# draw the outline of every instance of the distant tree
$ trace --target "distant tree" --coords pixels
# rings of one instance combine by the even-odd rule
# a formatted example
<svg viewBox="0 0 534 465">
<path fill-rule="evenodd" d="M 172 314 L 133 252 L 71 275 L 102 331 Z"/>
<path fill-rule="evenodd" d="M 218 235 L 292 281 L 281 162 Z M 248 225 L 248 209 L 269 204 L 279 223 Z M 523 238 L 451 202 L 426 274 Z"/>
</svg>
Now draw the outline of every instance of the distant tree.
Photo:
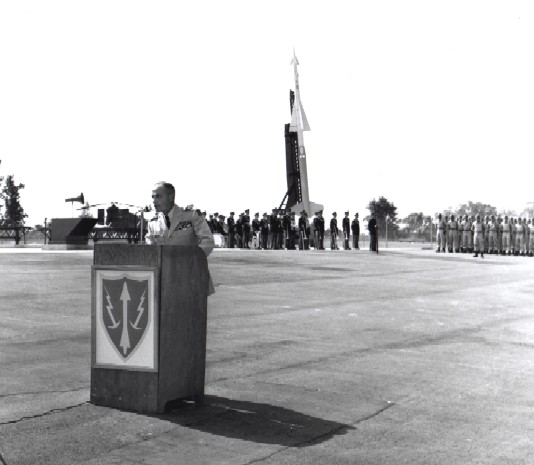
<svg viewBox="0 0 534 465">
<path fill-rule="evenodd" d="M 5 211 L 3 217 L 3 222 L 6 224 L 23 226 L 25 221 L 23 220 L 28 216 L 24 212 L 24 210 L 20 203 L 20 195 L 19 191 L 25 187 L 24 184 L 15 184 L 13 175 L 9 175 L 5 178 L 5 182 L 0 191 L 0 199 L 4 200 Z M 3 176 L 0 180 L 3 181 Z"/>
<path fill-rule="evenodd" d="M 397 208 L 393 203 L 389 202 L 386 198 L 381 196 L 378 201 L 374 199 L 370 201 L 367 207 L 371 214 L 374 213 L 377 220 L 379 235 L 384 236 L 386 228 L 385 227 L 387 217 L 389 216 L 388 230 L 391 234 L 391 237 L 395 237 L 399 226 L 396 224 Z M 366 217 L 367 221 L 370 217 L 370 216 Z"/>
<path fill-rule="evenodd" d="M 511 217 L 517 217 L 518 215 L 516 212 L 516 211 L 508 209 L 502 209 L 497 213 L 502 217 L 506 216 Z"/>
<path fill-rule="evenodd" d="M 468 203 L 460 205 L 454 209 L 450 207 L 442 212 L 443 214 L 448 215 L 454 214 L 455 216 L 462 215 L 475 215 L 480 214 L 482 217 L 488 215 L 497 215 L 497 208 L 488 204 L 483 203 L 479 202 L 468 201 Z"/>
<path fill-rule="evenodd" d="M 399 231 L 399 237 L 417 239 L 430 240 L 431 228 L 431 224 L 432 218 L 430 215 L 426 215 L 421 212 L 415 212 L 410 214 L 400 222 L 403 222 L 404 228 L 401 235 L 401 231 Z"/>
</svg>

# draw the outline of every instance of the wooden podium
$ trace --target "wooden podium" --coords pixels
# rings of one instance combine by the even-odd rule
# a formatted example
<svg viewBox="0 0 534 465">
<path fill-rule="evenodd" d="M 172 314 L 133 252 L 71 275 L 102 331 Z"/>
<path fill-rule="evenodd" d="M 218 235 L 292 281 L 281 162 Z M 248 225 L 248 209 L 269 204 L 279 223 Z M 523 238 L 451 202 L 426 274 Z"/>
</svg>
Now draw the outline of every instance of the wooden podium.
<svg viewBox="0 0 534 465">
<path fill-rule="evenodd" d="M 162 413 L 168 401 L 184 398 L 193 398 L 197 401 L 203 397 L 205 381 L 208 276 L 207 260 L 203 251 L 195 246 L 170 246 L 111 244 L 95 244 L 92 272 L 92 355 L 90 400 L 93 404 L 150 413 Z"/>
</svg>

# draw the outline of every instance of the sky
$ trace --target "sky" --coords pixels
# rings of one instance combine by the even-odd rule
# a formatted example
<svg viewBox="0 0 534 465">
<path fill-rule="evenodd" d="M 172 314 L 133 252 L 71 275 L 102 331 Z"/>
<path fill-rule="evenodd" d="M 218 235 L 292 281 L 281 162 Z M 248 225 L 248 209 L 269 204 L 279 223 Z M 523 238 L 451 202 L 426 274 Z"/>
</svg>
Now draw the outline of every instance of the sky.
<svg viewBox="0 0 534 465">
<path fill-rule="evenodd" d="M 301 99 L 312 131 L 305 132 L 310 200 L 324 205 L 327 219 L 333 211 L 366 214 L 369 201 L 383 196 L 396 205 L 399 218 L 416 211 L 431 214 L 473 200 L 520 213 L 534 198 L 534 1 L 398 1 L 195 1 L 47 1 L 0 2 L 0 175 L 13 174 L 16 182 L 26 184 L 20 195 L 28 225 L 42 224 L 45 219 L 78 216 L 81 204 L 64 201 L 83 192 L 87 202 L 105 208 L 112 202 L 142 206 L 149 204 L 153 183 L 164 180 L 175 184 L 178 205 L 192 204 L 209 213 L 251 210 L 262 213 L 278 206 L 286 192 L 284 125 L 290 121 L 289 90 L 294 89 L 293 48 L 299 61 Z"/>
</svg>

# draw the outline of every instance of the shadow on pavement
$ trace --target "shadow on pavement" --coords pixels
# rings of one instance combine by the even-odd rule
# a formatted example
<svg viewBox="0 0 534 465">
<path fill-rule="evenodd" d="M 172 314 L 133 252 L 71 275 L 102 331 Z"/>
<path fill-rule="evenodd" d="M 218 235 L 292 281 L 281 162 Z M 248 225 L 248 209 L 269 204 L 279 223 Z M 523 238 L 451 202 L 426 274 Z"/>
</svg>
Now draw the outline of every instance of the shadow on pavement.
<svg viewBox="0 0 534 465">
<path fill-rule="evenodd" d="M 314 417 L 285 408 L 262 403 L 235 400 L 209 395 L 204 397 L 203 403 L 197 407 L 193 402 L 176 401 L 168 406 L 171 411 L 157 417 L 162 420 L 211 434 L 260 443 L 271 444 L 277 444 L 290 447 L 305 447 L 325 442 L 337 435 L 342 435 L 355 428 L 349 425 Z"/>
</svg>

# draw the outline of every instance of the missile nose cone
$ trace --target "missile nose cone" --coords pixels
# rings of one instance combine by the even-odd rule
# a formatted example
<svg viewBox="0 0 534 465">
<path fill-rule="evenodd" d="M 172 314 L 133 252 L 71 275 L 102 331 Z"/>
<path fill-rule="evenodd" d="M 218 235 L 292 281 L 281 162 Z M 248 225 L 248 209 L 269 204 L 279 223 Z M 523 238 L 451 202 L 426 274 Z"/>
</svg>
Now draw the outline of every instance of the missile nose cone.
<svg viewBox="0 0 534 465">
<path fill-rule="evenodd" d="M 292 65 L 297 64 L 295 65 L 299 65 L 299 63 L 295 53 L 295 49 L 293 47 L 293 57 L 290 64 Z"/>
</svg>

